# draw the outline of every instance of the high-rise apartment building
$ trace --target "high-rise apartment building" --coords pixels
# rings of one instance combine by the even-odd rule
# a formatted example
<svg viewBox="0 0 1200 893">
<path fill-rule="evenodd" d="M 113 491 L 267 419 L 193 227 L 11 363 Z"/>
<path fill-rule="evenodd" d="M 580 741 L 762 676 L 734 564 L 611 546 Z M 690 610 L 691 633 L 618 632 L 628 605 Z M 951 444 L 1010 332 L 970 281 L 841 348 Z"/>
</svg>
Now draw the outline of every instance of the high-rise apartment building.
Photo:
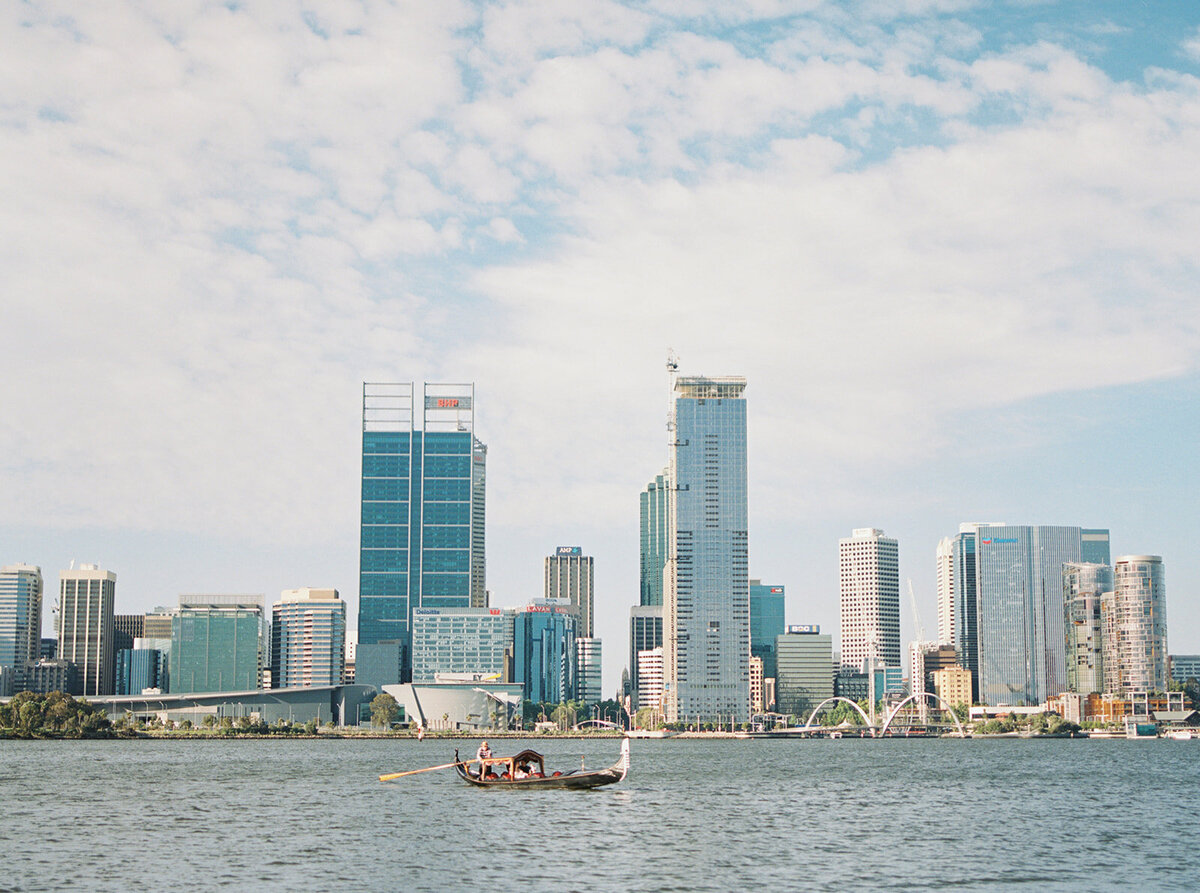
<svg viewBox="0 0 1200 893">
<path fill-rule="evenodd" d="M 777 637 L 785 633 L 785 587 L 781 585 L 762 584 L 760 580 L 751 579 L 749 583 L 750 629 L 750 656 L 759 658 L 762 662 L 762 671 L 764 678 L 776 678 L 776 663 L 775 646 Z"/>
<path fill-rule="evenodd" d="M 40 657 L 43 580 L 40 567 L 23 564 L 15 564 L 0 567 L 0 667 L 18 668 L 28 661 L 36 661 Z"/>
<path fill-rule="evenodd" d="M 1113 590 L 1112 568 L 1106 564 L 1064 563 L 1063 572 L 1066 681 L 1068 691 L 1083 694 L 1102 692 L 1104 683 L 1103 668 L 1103 631 L 1101 606 L 1103 593 Z"/>
<path fill-rule="evenodd" d="M 663 609 L 661 605 L 639 605 L 631 608 L 630 625 L 630 675 L 631 699 L 635 709 L 643 705 L 639 702 L 641 689 L 639 653 L 663 647 Z"/>
<path fill-rule="evenodd" d="M 178 611 L 173 615 L 169 670 L 171 693 L 246 691 L 262 688 L 264 611 L 262 595 L 180 595 Z"/>
<path fill-rule="evenodd" d="M 1107 564 L 1108 531 L 1054 526 L 978 525 L 975 534 L 977 629 L 977 652 L 979 679 L 978 701 L 991 705 L 1037 705 L 1067 689 L 1065 614 L 1063 595 L 1063 566 L 1081 561 L 1086 541 L 1089 559 L 1103 558 Z"/>
<path fill-rule="evenodd" d="M 747 721 L 749 713 L 749 643 L 747 460 L 745 378 L 729 377 L 680 377 L 674 382 L 673 441 L 670 452 L 669 523 L 668 565 L 664 581 L 664 698 L 667 721 L 686 719 Z"/>
<path fill-rule="evenodd" d="M 554 554 L 544 559 L 544 578 L 543 597 L 547 599 L 567 599 L 579 609 L 580 635 L 591 638 L 594 634 L 593 614 L 594 610 L 594 564 L 592 556 L 583 555 L 581 546 L 558 546 Z"/>
<path fill-rule="evenodd" d="M 280 600 L 273 605 L 271 631 L 271 683 L 273 688 L 340 685 L 344 678 L 346 622 L 346 605 L 336 589 L 301 588 L 282 591 Z"/>
<path fill-rule="evenodd" d="M 666 565 L 669 546 L 669 502 L 670 490 L 669 469 L 665 469 L 640 493 L 640 606 L 659 606 L 663 604 L 664 569 Z"/>
<path fill-rule="evenodd" d="M 839 574 L 842 666 L 854 672 L 864 672 L 871 666 L 901 667 L 898 545 L 896 540 L 885 536 L 882 530 L 874 528 L 854 529 L 851 538 L 839 540 Z"/>
<path fill-rule="evenodd" d="M 954 540 L 948 537 L 940 539 L 936 552 L 936 583 L 938 622 L 938 642 L 956 645 L 957 606 L 955 601 Z"/>
<path fill-rule="evenodd" d="M 362 411 L 362 462 L 358 679 L 373 685 L 411 680 L 411 627 L 414 608 L 487 607 L 484 536 L 486 447 L 474 434 L 474 386 L 470 384 L 425 384 L 420 409 L 421 428 L 416 428 L 417 414 L 413 384 L 364 383 Z M 385 660 L 377 660 L 368 653 L 377 645 L 391 645 Z M 367 667 L 379 667 L 385 678 L 365 678 L 361 671 Z"/>
<path fill-rule="evenodd" d="M 58 658 L 76 665 L 78 669 L 79 691 L 73 693 L 88 696 L 102 696 L 113 694 L 114 652 L 114 609 L 116 575 L 93 564 L 84 564 L 77 568 L 60 572 L 60 588 L 57 609 Z"/>
<path fill-rule="evenodd" d="M 1134 692 L 1166 692 L 1168 688 L 1167 638 L 1164 571 L 1161 556 L 1132 555 L 1118 558 L 1113 565 L 1113 591 L 1102 595 L 1101 604 L 1104 645 L 1103 672 L 1105 693 L 1127 696 Z"/>
</svg>

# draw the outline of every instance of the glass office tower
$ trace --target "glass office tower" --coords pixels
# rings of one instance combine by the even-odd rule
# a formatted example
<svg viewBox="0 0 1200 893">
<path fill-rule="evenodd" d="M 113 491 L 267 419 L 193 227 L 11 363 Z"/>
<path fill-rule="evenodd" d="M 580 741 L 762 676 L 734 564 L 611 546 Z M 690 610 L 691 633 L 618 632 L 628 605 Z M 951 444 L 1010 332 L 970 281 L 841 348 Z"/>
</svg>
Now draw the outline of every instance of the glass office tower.
<svg viewBox="0 0 1200 893">
<path fill-rule="evenodd" d="M 749 720 L 749 627 L 746 403 L 743 394 L 746 383 L 744 377 L 722 377 L 680 377 L 674 382 L 673 443 L 670 453 L 669 534 L 668 564 L 664 588 L 664 707 L 667 720 Z"/>
<path fill-rule="evenodd" d="M 752 656 L 760 658 L 763 662 L 763 678 L 776 678 L 777 663 L 776 656 L 776 639 L 785 632 L 785 588 L 781 586 L 764 585 L 758 580 L 749 580 L 750 629 L 750 651 Z"/>
<path fill-rule="evenodd" d="M 178 611 L 173 615 L 169 670 L 170 690 L 172 694 L 199 692 L 248 691 L 262 688 L 264 613 L 262 595 L 180 595 Z"/>
<path fill-rule="evenodd" d="M 513 682 L 523 684 L 525 701 L 537 703 L 561 703 L 575 698 L 577 693 L 576 670 L 576 650 L 577 610 L 561 599 L 558 604 L 550 604 L 545 600 L 538 600 L 517 612 L 514 619 L 513 662 Z"/>
<path fill-rule="evenodd" d="M 1067 689 L 1063 586 L 1062 572 L 1065 564 L 1081 562 L 1083 529 L 1076 527 L 1048 526 L 979 526 L 976 537 L 979 698 L 984 704 L 1035 705 Z M 1089 556 L 1100 557 L 1107 551 L 1107 540 L 1090 540 Z M 1095 536 L 1107 535 L 1107 531 L 1088 531 Z"/>
<path fill-rule="evenodd" d="M 474 435 L 474 388 L 472 384 L 424 384 L 420 428 L 415 427 L 414 386 L 410 383 L 363 383 L 359 635 L 358 653 L 364 666 L 383 666 L 370 655 L 375 645 L 390 645 L 398 658 L 380 678 L 358 680 L 372 685 L 411 680 L 411 621 L 413 608 L 487 607 L 484 536 L 486 448 Z"/>
<path fill-rule="evenodd" d="M 666 563 L 669 540 L 669 471 L 665 469 L 640 493 L 640 606 L 663 605 L 663 571 Z"/>
<path fill-rule="evenodd" d="M 26 661 L 35 661 L 40 657 L 43 580 L 40 567 L 22 564 L 0 567 L 0 667 L 20 668 Z"/>
</svg>

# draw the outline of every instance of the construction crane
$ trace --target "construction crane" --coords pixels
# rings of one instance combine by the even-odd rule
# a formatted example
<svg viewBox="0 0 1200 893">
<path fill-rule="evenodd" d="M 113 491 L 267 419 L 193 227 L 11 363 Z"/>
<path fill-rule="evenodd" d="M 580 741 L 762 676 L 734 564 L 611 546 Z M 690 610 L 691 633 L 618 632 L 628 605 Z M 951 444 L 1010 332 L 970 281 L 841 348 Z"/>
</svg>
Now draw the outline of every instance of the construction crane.
<svg viewBox="0 0 1200 893">
<path fill-rule="evenodd" d="M 918 641 L 922 642 L 926 641 L 925 632 L 916 601 L 911 578 L 907 578 L 907 582 L 909 595 L 914 618 L 914 622 Z"/>
</svg>

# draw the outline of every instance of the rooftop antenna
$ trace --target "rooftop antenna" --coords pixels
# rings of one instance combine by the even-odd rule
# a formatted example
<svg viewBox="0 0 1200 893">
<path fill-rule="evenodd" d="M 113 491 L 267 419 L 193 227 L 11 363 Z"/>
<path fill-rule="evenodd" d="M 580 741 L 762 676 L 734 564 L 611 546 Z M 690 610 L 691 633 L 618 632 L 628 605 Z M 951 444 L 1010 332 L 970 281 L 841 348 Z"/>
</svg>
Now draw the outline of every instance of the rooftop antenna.
<svg viewBox="0 0 1200 893">
<path fill-rule="evenodd" d="M 69 563 L 69 567 L 68 570 L 74 570 L 75 563 L 75 559 L 71 559 Z"/>
<path fill-rule="evenodd" d="M 678 368 L 678 358 L 673 349 L 668 348 L 666 362 L 666 367 L 668 374 L 668 404 L 667 427 L 670 443 L 674 441 L 675 422 L 674 413 L 674 391 Z"/>
</svg>

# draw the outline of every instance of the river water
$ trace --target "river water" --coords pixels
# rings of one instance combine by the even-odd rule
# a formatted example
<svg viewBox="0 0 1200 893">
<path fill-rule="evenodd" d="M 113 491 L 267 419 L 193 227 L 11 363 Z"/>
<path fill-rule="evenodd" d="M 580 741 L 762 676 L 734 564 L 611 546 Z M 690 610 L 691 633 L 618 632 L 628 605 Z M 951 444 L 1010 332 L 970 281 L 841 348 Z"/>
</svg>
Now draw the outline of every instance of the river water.
<svg viewBox="0 0 1200 893">
<path fill-rule="evenodd" d="M 693 891 L 836 889 L 1197 889 L 1196 844 L 1200 836 L 1200 741 L 943 740 L 737 741 L 633 741 L 631 775 L 620 785 L 589 792 L 478 790 L 446 770 L 380 784 L 377 775 L 450 761 L 456 744 L 473 754 L 475 741 L 404 740 L 0 742 L 0 891 L 233 888 L 452 891 L 604 890 Z M 618 740 L 539 741 L 550 768 L 600 768 L 617 760 Z M 501 740 L 497 752 L 514 752 L 521 743 Z"/>
</svg>

